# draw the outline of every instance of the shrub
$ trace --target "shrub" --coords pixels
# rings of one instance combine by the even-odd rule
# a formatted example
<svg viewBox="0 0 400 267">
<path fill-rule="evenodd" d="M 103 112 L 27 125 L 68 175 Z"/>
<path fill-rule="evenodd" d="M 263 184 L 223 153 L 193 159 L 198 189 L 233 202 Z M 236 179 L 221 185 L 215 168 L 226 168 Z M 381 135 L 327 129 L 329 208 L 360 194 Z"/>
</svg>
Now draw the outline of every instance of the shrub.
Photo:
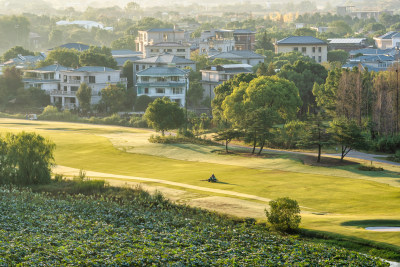
<svg viewBox="0 0 400 267">
<path fill-rule="evenodd" d="M 22 132 L 18 134 L 7 134 L 4 140 L 0 140 L 0 167 L 1 174 L 0 179 L 0 183 L 9 184 L 19 184 L 23 185 L 36 184 L 42 184 L 49 183 L 51 179 L 51 169 L 54 159 L 53 152 L 55 148 L 55 144 L 47 139 L 35 133 L 28 133 Z"/>
<path fill-rule="evenodd" d="M 369 166 L 362 165 L 358 167 L 359 170 L 364 171 L 383 171 L 385 170 L 381 167 Z"/>
<path fill-rule="evenodd" d="M 268 221 L 275 230 L 283 232 L 294 232 L 298 230 L 301 221 L 300 210 L 299 206 L 296 200 L 293 200 L 287 197 L 283 197 L 285 198 L 280 198 L 273 200 L 269 202 L 270 207 L 270 211 L 266 210 L 265 211 Z"/>
</svg>

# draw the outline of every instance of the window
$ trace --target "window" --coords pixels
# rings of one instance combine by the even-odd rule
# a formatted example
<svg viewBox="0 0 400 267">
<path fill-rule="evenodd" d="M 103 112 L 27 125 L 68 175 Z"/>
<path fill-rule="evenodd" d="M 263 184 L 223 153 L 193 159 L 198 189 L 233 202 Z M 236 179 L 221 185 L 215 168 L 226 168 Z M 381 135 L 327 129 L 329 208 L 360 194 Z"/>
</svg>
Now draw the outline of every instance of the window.
<svg viewBox="0 0 400 267">
<path fill-rule="evenodd" d="M 166 78 L 164 77 L 157 77 L 157 82 L 161 82 L 166 81 Z"/>
<path fill-rule="evenodd" d="M 165 88 L 156 88 L 156 93 L 159 94 L 164 94 L 165 92 Z"/>
<path fill-rule="evenodd" d="M 294 46 L 293 51 L 298 51 L 298 47 L 295 47 Z"/>
<path fill-rule="evenodd" d="M 172 76 L 171 79 L 171 81 L 179 81 L 179 77 L 177 76 Z"/>
<path fill-rule="evenodd" d="M 89 83 L 95 83 L 96 81 L 95 80 L 95 76 L 89 76 Z"/>
<path fill-rule="evenodd" d="M 141 79 L 142 82 L 148 82 L 149 80 L 149 76 L 143 76 Z"/>
<path fill-rule="evenodd" d="M 315 62 L 315 56 L 312 56 L 312 58 Z"/>
<path fill-rule="evenodd" d="M 306 53 L 307 49 L 306 47 L 302 47 L 302 53 Z"/>
<path fill-rule="evenodd" d="M 112 76 L 108 75 L 108 81 L 111 81 L 111 77 Z"/>
<path fill-rule="evenodd" d="M 67 82 L 67 75 L 62 76 L 65 78 L 63 78 L 64 82 Z"/>
<path fill-rule="evenodd" d="M 136 65 L 136 71 L 139 71 L 140 66 L 138 65 Z"/>
<path fill-rule="evenodd" d="M 174 99 L 173 101 L 179 105 L 181 105 L 181 99 Z"/>
<path fill-rule="evenodd" d="M 318 52 L 321 53 L 322 52 L 322 48 L 320 47 L 318 47 Z"/>
<path fill-rule="evenodd" d="M 312 47 L 312 52 L 315 53 L 316 52 L 316 48 L 314 47 Z"/>
<path fill-rule="evenodd" d="M 149 88 L 145 88 L 144 91 L 145 94 L 149 94 Z"/>
<path fill-rule="evenodd" d="M 177 52 L 186 52 L 186 49 L 177 49 Z"/>
<path fill-rule="evenodd" d="M 149 51 L 154 52 L 159 52 L 159 49 L 152 49 Z"/>
<path fill-rule="evenodd" d="M 172 88 L 173 90 L 172 89 L 173 93 L 174 94 L 182 94 L 183 93 L 183 89 L 181 88 Z"/>
<path fill-rule="evenodd" d="M 164 49 L 164 52 L 172 52 L 172 49 Z"/>
<path fill-rule="evenodd" d="M 72 92 L 77 92 L 79 88 L 80 87 L 74 86 L 72 86 L 71 89 Z"/>
<path fill-rule="evenodd" d="M 145 68 L 144 64 L 143 66 L 142 64 L 142 70 L 146 69 Z"/>
<path fill-rule="evenodd" d="M 67 86 L 64 86 L 64 91 L 67 91 Z"/>
<path fill-rule="evenodd" d="M 322 59 L 321 56 L 318 56 L 318 61 L 320 64 Z"/>
</svg>

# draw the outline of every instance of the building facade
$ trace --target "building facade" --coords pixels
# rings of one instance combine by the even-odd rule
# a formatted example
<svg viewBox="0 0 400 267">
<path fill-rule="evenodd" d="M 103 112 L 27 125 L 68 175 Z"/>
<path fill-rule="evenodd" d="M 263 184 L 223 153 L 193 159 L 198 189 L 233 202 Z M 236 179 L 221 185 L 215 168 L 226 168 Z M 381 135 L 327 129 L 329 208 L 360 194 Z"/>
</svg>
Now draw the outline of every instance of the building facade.
<svg viewBox="0 0 400 267">
<path fill-rule="evenodd" d="M 76 93 L 82 83 L 86 83 L 92 90 L 91 104 L 99 104 L 101 97 L 100 93 L 102 89 L 106 87 L 110 84 L 123 84 L 126 88 L 127 78 L 121 78 L 121 71 L 104 67 L 92 66 L 87 66 L 85 67 L 81 67 L 77 69 L 60 71 L 60 86 L 58 90 L 54 90 L 50 92 L 50 97 L 51 103 L 55 104 L 56 102 L 60 102 L 62 107 L 70 109 L 79 107 L 79 102 L 76 96 Z"/>
<path fill-rule="evenodd" d="M 220 52 L 227 52 L 235 50 L 235 40 L 233 35 L 234 31 L 232 30 L 212 30 L 208 31 L 203 31 L 200 38 L 199 47 L 199 54 L 209 54 L 210 50 L 214 50 Z"/>
<path fill-rule="evenodd" d="M 136 45 L 136 51 L 145 52 L 145 47 L 149 45 L 153 45 L 159 43 L 167 42 L 171 42 L 184 43 L 186 40 L 185 36 L 185 32 L 182 30 L 170 28 L 159 28 L 157 29 L 152 29 L 145 31 L 138 31 L 138 36 L 135 41 Z"/>
<path fill-rule="evenodd" d="M 254 50 L 255 44 L 255 38 L 256 32 L 245 29 L 236 29 L 238 30 L 234 30 L 233 34 L 235 42 L 235 50 Z"/>
<path fill-rule="evenodd" d="M 48 94 L 52 91 L 56 90 L 60 90 L 60 72 L 70 70 L 73 68 L 69 68 L 56 64 L 32 70 L 25 70 L 23 81 L 25 90 L 32 87 L 38 88 L 44 91 Z"/>
<path fill-rule="evenodd" d="M 249 50 L 232 50 L 234 51 L 218 53 L 209 57 L 210 61 L 217 59 L 225 59 L 235 61 L 242 64 L 248 64 L 254 66 L 255 66 L 261 63 L 264 63 L 265 59 L 265 57 L 264 56 L 253 52 Z"/>
<path fill-rule="evenodd" d="M 177 103 L 182 107 L 185 107 L 186 93 L 189 87 L 188 71 L 183 70 L 175 67 L 153 67 L 137 72 L 136 77 L 137 96 L 146 95 L 153 98 L 166 97 Z"/>
<path fill-rule="evenodd" d="M 199 71 L 202 73 L 202 78 L 201 83 L 204 91 L 203 96 L 204 98 L 209 97 L 211 101 L 215 97 L 214 88 L 226 81 L 232 78 L 236 75 L 242 73 L 253 73 L 251 65 L 247 64 L 227 64 L 229 65 L 224 65 L 212 66 L 204 70 Z"/>
<path fill-rule="evenodd" d="M 163 42 L 154 44 L 150 45 L 146 45 L 145 47 L 145 51 L 143 53 L 143 58 L 145 58 L 157 56 L 164 53 L 168 53 L 182 58 L 190 59 L 190 45 L 174 42 Z"/>
<path fill-rule="evenodd" d="M 327 54 L 328 46 L 326 42 L 317 38 L 310 36 L 292 36 L 284 39 L 280 40 L 275 43 L 275 53 L 280 53 L 299 52 L 306 56 L 307 56 L 313 59 L 318 63 L 322 63 L 327 61 Z"/>
</svg>

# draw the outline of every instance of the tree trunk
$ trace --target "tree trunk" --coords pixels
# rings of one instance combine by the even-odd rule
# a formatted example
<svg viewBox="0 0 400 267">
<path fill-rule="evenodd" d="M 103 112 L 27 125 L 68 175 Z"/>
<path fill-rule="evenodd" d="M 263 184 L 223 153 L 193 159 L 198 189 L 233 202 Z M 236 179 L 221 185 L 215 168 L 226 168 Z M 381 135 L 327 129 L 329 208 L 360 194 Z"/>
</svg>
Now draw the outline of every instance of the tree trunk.
<svg viewBox="0 0 400 267">
<path fill-rule="evenodd" d="M 161 132 L 162 132 L 162 136 L 166 135 L 165 134 L 163 129 Z"/>
<path fill-rule="evenodd" d="M 254 138 L 254 140 L 252 154 L 256 153 L 255 152 L 256 145 L 257 141 L 257 137 L 256 139 L 257 136 L 255 131 Z"/>
<path fill-rule="evenodd" d="M 228 152 L 228 140 L 226 140 L 226 146 L 225 144 L 226 152 L 227 154 Z"/>
<path fill-rule="evenodd" d="M 317 162 L 319 163 L 321 159 L 321 147 L 322 147 L 319 143 L 318 145 L 318 155 Z"/>
<path fill-rule="evenodd" d="M 345 148 L 346 147 L 342 146 L 341 153 L 341 160 L 340 161 L 342 162 L 345 156 Z"/>
<path fill-rule="evenodd" d="M 261 155 L 261 153 L 265 144 L 265 137 L 263 137 L 263 138 L 260 149 L 258 153 L 258 155 Z"/>
</svg>

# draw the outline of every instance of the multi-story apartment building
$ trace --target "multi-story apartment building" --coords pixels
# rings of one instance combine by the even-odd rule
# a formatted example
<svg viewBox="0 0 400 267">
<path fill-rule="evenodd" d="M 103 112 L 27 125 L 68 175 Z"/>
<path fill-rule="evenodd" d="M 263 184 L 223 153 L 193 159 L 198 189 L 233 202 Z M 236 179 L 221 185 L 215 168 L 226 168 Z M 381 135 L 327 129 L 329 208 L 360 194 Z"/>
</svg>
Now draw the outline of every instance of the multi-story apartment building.
<svg viewBox="0 0 400 267">
<path fill-rule="evenodd" d="M 275 44 L 275 53 L 286 53 L 295 51 L 296 52 L 300 52 L 304 55 L 309 57 L 313 59 L 318 63 L 327 62 L 327 48 L 328 46 L 326 42 L 317 38 L 310 36 L 291 36 L 278 41 Z"/>
<path fill-rule="evenodd" d="M 253 65 L 251 66 L 255 66 L 261 63 L 264 63 L 265 57 L 265 56 L 255 53 L 249 50 L 232 50 L 234 51 L 227 52 L 223 52 L 215 54 L 216 55 L 209 56 L 210 61 L 217 59 L 225 59 L 235 61 L 239 63 Z"/>
<path fill-rule="evenodd" d="M 174 42 L 163 42 L 154 44 L 150 45 L 146 45 L 145 47 L 145 51 L 143 53 L 143 58 L 145 58 L 157 56 L 163 53 L 167 53 L 183 58 L 190 59 L 190 46 L 191 45 Z"/>
<path fill-rule="evenodd" d="M 170 28 L 158 28 L 156 29 L 152 29 L 145 31 L 138 31 L 138 36 L 135 41 L 136 45 L 136 51 L 145 52 L 145 48 L 146 46 L 164 42 L 171 42 L 184 43 L 186 40 L 185 36 L 185 32 L 182 30 Z"/>
<path fill-rule="evenodd" d="M 235 50 L 254 50 L 255 44 L 255 38 L 256 32 L 250 30 L 244 29 L 238 29 L 234 30 L 233 35 L 235 42 Z"/>
<path fill-rule="evenodd" d="M 208 31 L 203 31 L 200 38 L 199 47 L 199 54 L 209 54 L 210 50 L 214 50 L 220 52 L 227 52 L 235 50 L 235 46 L 234 31 L 232 30 L 212 30 Z"/>
<path fill-rule="evenodd" d="M 221 65 L 208 67 L 207 69 L 201 70 L 202 78 L 201 82 L 204 92 L 203 96 L 212 99 L 215 97 L 214 89 L 215 87 L 232 78 L 236 75 L 242 73 L 253 73 L 251 65 L 247 64 L 229 64 L 227 65 Z"/>
<path fill-rule="evenodd" d="M 73 68 L 69 68 L 56 64 L 32 70 L 24 70 L 24 76 L 23 81 L 25 89 L 33 87 L 38 88 L 45 91 L 46 93 L 50 94 L 50 92 L 56 90 L 60 90 L 60 72 L 72 69 Z"/>
<path fill-rule="evenodd" d="M 188 71 L 183 70 L 175 67 L 152 67 L 138 72 L 136 75 L 137 84 L 136 82 L 137 92 L 137 96 L 147 95 L 153 98 L 162 97 L 167 97 L 171 99 L 171 101 L 178 103 L 181 107 L 185 107 L 185 99 L 189 84 L 188 75 Z"/>
<path fill-rule="evenodd" d="M 82 83 L 86 83 L 92 90 L 91 104 L 98 104 L 101 98 L 100 91 L 110 84 L 117 84 L 122 83 L 125 87 L 127 83 L 126 78 L 121 78 L 121 71 L 99 66 L 86 66 L 75 69 L 60 71 L 60 85 L 59 89 L 50 91 L 50 95 L 51 103 L 61 102 L 62 107 L 67 108 L 72 108 L 79 107 L 79 102 L 76 96 L 76 93 Z"/>
</svg>

